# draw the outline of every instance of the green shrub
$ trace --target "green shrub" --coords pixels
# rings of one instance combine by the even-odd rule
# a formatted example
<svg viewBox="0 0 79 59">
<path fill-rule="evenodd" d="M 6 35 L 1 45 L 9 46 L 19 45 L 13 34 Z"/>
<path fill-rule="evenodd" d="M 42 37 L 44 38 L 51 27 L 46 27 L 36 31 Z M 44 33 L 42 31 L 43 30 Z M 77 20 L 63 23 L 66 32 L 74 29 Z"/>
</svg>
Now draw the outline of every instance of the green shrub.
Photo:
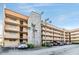
<svg viewBox="0 0 79 59">
<path fill-rule="evenodd" d="M 28 46 L 28 48 L 34 48 L 34 44 L 27 44 Z"/>
<path fill-rule="evenodd" d="M 42 46 L 46 46 L 44 42 L 42 45 Z"/>
<path fill-rule="evenodd" d="M 50 42 L 46 42 L 42 44 L 42 46 L 47 47 L 51 47 L 51 43 Z"/>
</svg>

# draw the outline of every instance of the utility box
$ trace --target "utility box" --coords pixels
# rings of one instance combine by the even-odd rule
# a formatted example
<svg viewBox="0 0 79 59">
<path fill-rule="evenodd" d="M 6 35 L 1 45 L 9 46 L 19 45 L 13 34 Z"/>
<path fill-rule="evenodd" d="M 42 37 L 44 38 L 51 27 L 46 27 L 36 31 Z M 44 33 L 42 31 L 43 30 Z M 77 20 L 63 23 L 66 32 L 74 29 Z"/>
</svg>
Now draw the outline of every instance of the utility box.
<svg viewBox="0 0 79 59">
<path fill-rule="evenodd" d="M 28 41 L 29 45 L 30 43 L 35 44 L 33 45 L 37 47 L 41 46 L 41 15 L 35 12 L 32 12 L 28 20 L 28 28 L 29 26 L 28 33 Z"/>
</svg>

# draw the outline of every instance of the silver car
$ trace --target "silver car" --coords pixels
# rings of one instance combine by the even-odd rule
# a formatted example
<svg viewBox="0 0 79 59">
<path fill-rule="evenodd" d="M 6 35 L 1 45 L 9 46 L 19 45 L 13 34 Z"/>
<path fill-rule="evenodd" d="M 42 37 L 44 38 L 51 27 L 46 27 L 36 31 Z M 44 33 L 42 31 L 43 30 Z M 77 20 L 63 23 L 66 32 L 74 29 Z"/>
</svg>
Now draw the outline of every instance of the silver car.
<svg viewBox="0 0 79 59">
<path fill-rule="evenodd" d="M 25 44 L 20 44 L 18 47 L 18 49 L 24 49 L 29 47 Z"/>
</svg>

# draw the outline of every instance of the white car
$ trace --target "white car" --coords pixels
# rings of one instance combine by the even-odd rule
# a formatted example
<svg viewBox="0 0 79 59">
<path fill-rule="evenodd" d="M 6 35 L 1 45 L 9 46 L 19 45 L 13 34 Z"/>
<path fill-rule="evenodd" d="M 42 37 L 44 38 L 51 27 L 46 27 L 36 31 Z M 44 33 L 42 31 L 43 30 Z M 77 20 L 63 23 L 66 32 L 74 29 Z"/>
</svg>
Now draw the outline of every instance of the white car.
<svg viewBox="0 0 79 59">
<path fill-rule="evenodd" d="M 25 44 L 20 44 L 18 47 L 18 49 L 24 49 L 29 47 Z"/>
</svg>

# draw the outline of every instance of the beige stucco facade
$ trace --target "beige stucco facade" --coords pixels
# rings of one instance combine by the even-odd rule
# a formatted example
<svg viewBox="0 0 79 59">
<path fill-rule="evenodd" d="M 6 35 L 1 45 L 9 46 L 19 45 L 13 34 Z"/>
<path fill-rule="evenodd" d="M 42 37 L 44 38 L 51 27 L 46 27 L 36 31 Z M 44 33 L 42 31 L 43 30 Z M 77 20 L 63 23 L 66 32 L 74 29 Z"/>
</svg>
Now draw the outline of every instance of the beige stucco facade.
<svg viewBox="0 0 79 59">
<path fill-rule="evenodd" d="M 5 9 L 5 14 L 4 27 L 4 42 L 3 40 L 4 47 L 15 47 L 19 45 L 19 44 L 23 42 L 27 42 L 28 36 L 28 23 L 27 19 L 28 21 L 28 16 L 25 16 L 20 14 L 8 9 Z"/>
<path fill-rule="evenodd" d="M 79 43 L 79 28 L 71 30 L 71 37 L 72 41 L 71 39 L 72 43 Z"/>
<path fill-rule="evenodd" d="M 60 41 L 69 42 L 70 38 L 69 32 L 70 33 L 68 30 L 56 27 L 56 26 L 48 23 L 44 21 L 42 21 L 42 35 L 41 33 L 43 42 L 46 41 L 50 41 L 51 42 L 56 41 Z"/>
</svg>

